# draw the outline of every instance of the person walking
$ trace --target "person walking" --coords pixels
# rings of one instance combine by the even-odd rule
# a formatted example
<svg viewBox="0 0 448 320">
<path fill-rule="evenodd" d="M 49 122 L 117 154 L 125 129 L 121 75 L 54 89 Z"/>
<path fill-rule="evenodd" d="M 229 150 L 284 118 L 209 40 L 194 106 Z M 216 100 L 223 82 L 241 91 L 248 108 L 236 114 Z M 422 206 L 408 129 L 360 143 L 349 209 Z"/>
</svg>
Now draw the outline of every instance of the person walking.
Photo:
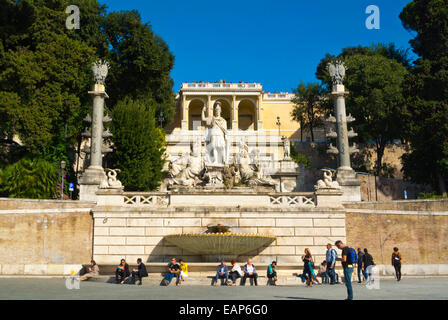
<svg viewBox="0 0 448 320">
<path fill-rule="evenodd" d="M 306 278 L 306 285 L 307 287 L 311 287 L 313 283 L 315 283 L 319 284 L 318 280 L 316 278 L 314 271 L 313 264 L 314 264 L 311 252 L 310 252 L 309 248 L 306 248 L 304 252 L 306 254 L 302 256 L 302 260 L 304 263 L 304 273 L 303 273 Z"/>
<path fill-rule="evenodd" d="M 358 247 L 358 254 L 357 267 L 358 279 L 358 283 L 362 283 L 361 274 L 362 274 L 364 280 L 368 279 L 367 278 L 367 275 L 364 270 L 363 267 L 364 254 L 360 247 L 359 249 Z"/>
<path fill-rule="evenodd" d="M 392 259 L 392 266 L 394 267 L 397 281 L 400 281 L 401 279 L 401 264 L 402 258 L 401 253 L 400 253 L 398 248 L 396 247 L 393 248 Z"/>
<path fill-rule="evenodd" d="M 367 248 L 364 248 L 364 249 L 363 268 L 364 272 L 367 276 L 367 280 L 369 283 L 372 279 L 371 278 L 371 268 L 368 267 L 373 266 L 375 265 L 372 255 L 369 253 L 368 252 Z"/>
<path fill-rule="evenodd" d="M 343 269 L 345 285 L 347 289 L 347 300 L 353 300 L 353 289 L 351 283 L 353 271 L 353 266 L 357 261 L 356 252 L 354 249 L 347 246 L 340 240 L 335 242 L 335 246 L 341 250 L 342 250 L 342 257 L 337 260 L 341 261 Z"/>
<path fill-rule="evenodd" d="M 330 280 L 330 284 L 332 285 L 336 283 L 335 266 L 336 265 L 337 253 L 335 249 L 334 249 L 330 243 L 327 244 L 326 259 L 327 273 Z"/>
</svg>

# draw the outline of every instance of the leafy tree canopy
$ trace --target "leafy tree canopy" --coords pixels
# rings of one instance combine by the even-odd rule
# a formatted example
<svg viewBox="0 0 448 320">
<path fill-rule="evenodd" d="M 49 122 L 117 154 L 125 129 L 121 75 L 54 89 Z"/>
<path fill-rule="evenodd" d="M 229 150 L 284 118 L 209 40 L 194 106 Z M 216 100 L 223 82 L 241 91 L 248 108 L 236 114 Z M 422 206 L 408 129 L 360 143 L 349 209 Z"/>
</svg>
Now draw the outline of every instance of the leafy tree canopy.
<svg viewBox="0 0 448 320">
<path fill-rule="evenodd" d="M 324 87 L 329 91 L 333 87 L 327 68 L 328 63 L 336 58 L 345 61 L 347 69 L 344 83 L 349 94 L 346 98 L 346 111 L 354 116 L 356 120 L 352 125 L 358 136 L 354 141 L 363 142 L 375 142 L 377 157 L 376 174 L 382 174 L 382 159 L 386 145 L 396 139 L 402 138 L 403 120 L 405 112 L 405 104 L 402 86 L 406 75 L 411 67 L 406 50 L 398 49 L 392 44 L 387 45 L 377 44 L 369 47 L 352 47 L 344 48 L 338 57 L 328 54 L 318 64 L 316 75 L 322 82 Z"/>
<path fill-rule="evenodd" d="M 400 14 L 400 18 L 405 28 L 416 33 L 415 38 L 410 41 L 412 48 L 419 56 L 404 84 L 404 91 L 408 113 L 406 131 L 411 147 L 411 153 L 403 156 L 403 167 L 405 176 L 415 182 L 430 184 L 441 193 L 446 195 L 446 185 L 448 181 L 448 0 L 415 0 L 408 3 Z"/>
<path fill-rule="evenodd" d="M 84 128 L 82 120 L 92 109 L 92 97 L 88 95 L 93 83 L 91 63 L 100 58 L 108 61 L 111 66 L 106 83 L 107 90 L 111 98 L 107 101 L 108 109 L 113 110 L 118 101 L 124 100 L 128 96 L 152 107 L 157 114 L 163 113 L 166 124 L 172 120 L 175 106 L 172 88 L 173 82 L 169 74 L 174 64 L 174 58 L 165 42 L 153 32 L 149 23 L 143 23 L 137 11 L 127 11 L 106 13 L 106 6 L 100 4 L 95 0 L 0 0 L 0 133 L 1 143 L 12 140 L 12 136 L 17 136 L 30 156 L 43 158 L 51 162 L 58 162 L 63 159 L 72 162 L 79 148 Z M 68 15 L 65 11 L 68 5 L 77 5 L 80 10 L 80 29 L 69 30 L 65 27 Z"/>
<path fill-rule="evenodd" d="M 15 198 L 33 198 L 42 199 L 55 198 L 58 191 L 57 187 L 58 179 L 58 167 L 51 163 L 42 159 L 37 158 L 31 159 L 27 158 L 23 158 L 14 164 L 7 167 L 1 172 L 0 183 L 0 193 Z"/>
<path fill-rule="evenodd" d="M 114 151 L 111 155 L 113 167 L 122 170 L 119 174 L 120 179 L 127 190 L 134 191 L 149 191 L 157 188 L 162 178 L 162 170 L 164 162 L 164 135 L 162 130 L 156 127 L 155 114 L 155 107 L 147 105 L 141 102 L 127 98 L 117 104 L 113 112 L 112 131 L 114 135 Z"/>
</svg>

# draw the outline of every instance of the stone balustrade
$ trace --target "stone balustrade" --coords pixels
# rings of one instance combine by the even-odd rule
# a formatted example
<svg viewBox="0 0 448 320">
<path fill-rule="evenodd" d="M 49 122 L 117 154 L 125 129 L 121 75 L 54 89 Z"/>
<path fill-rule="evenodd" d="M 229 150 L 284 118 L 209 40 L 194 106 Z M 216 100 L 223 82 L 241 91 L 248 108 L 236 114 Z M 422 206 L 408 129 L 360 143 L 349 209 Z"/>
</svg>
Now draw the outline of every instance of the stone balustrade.
<svg viewBox="0 0 448 320">
<path fill-rule="evenodd" d="M 214 89 L 218 88 L 222 88 L 227 89 L 225 88 L 234 89 L 256 89 L 261 90 L 263 86 L 259 83 L 227 83 L 221 82 L 211 83 L 207 83 L 203 82 L 205 83 L 184 83 L 181 85 L 181 89 L 197 89 L 212 88 Z"/>
<path fill-rule="evenodd" d="M 113 206 L 154 207 L 179 207 L 202 206 L 243 207 L 264 207 L 268 208 L 285 207 L 333 207 L 338 208 L 342 206 L 340 200 L 342 193 L 337 190 L 333 190 L 313 192 L 256 192 L 251 189 L 243 190 L 239 189 L 235 190 L 206 190 L 196 191 L 184 190 L 173 192 L 125 192 L 115 189 L 102 189 L 97 192 L 98 206 Z"/>
</svg>

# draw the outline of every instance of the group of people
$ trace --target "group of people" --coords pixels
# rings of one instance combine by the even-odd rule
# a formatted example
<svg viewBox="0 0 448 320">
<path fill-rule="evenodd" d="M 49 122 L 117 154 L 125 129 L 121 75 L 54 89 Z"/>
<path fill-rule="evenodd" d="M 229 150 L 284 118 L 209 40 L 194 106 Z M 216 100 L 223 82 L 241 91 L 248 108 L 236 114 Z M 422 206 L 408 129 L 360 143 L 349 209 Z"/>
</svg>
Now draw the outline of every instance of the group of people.
<svg viewBox="0 0 448 320">
<path fill-rule="evenodd" d="M 125 259 L 121 259 L 120 263 L 117 267 L 115 271 L 115 280 L 117 284 L 124 284 L 127 280 L 129 284 L 130 283 L 135 284 L 138 279 L 138 285 L 142 285 L 142 278 L 148 276 L 148 273 L 146 267 L 141 258 L 137 258 L 137 268 L 131 271 Z M 96 260 L 91 260 L 90 266 L 82 269 L 80 273 L 79 281 L 83 281 L 99 276 L 99 268 L 95 261 Z"/>
<path fill-rule="evenodd" d="M 372 268 L 375 264 L 372 256 L 365 247 L 362 251 L 359 247 L 356 253 L 355 249 L 348 247 L 340 240 L 335 243 L 336 247 L 342 251 L 342 257 L 338 259 L 338 255 L 331 243 L 327 243 L 326 259 L 320 265 L 316 276 L 313 257 L 310 250 L 306 247 L 302 260 L 304 263 L 303 273 L 299 275 L 302 279 L 302 282 L 306 282 L 306 286 L 310 287 L 314 284 L 319 284 L 318 276 L 322 277 L 322 283 L 328 283 L 332 285 L 339 282 L 338 275 L 335 271 L 336 261 L 341 261 L 344 275 L 344 281 L 347 288 L 348 300 L 353 299 L 353 290 L 351 285 L 353 270 L 356 265 L 358 273 L 358 283 L 365 281 L 369 282 L 372 281 Z M 392 254 L 392 266 L 394 267 L 397 282 L 401 280 L 401 263 L 402 257 L 399 249 L 395 247 Z"/>
<path fill-rule="evenodd" d="M 335 242 L 335 246 L 341 250 L 341 258 L 339 258 L 337 253 L 330 242 L 327 245 L 326 258 L 319 267 L 317 275 L 314 270 L 314 260 L 310 250 L 306 247 L 302 260 L 304 263 L 303 273 L 299 275 L 308 287 L 319 283 L 317 276 L 322 277 L 322 283 L 328 283 L 332 285 L 339 282 L 338 275 L 335 271 L 336 261 L 341 261 L 344 276 L 344 280 L 347 290 L 348 300 L 353 299 L 353 291 L 351 283 L 352 276 L 355 266 L 357 267 L 358 277 L 358 283 L 371 280 L 371 269 L 375 264 L 372 256 L 365 247 L 363 251 L 358 247 L 357 252 L 339 240 Z M 222 284 L 236 286 L 237 279 L 241 278 L 240 285 L 244 286 L 249 277 L 251 285 L 258 286 L 258 271 L 250 258 L 242 269 L 235 259 L 231 261 L 230 269 L 224 260 L 217 266 L 217 272 L 213 282 L 217 287 L 220 279 Z M 142 278 L 148 276 L 147 269 L 141 258 L 137 258 L 137 268 L 131 271 L 125 259 L 121 259 L 120 263 L 115 270 L 115 280 L 117 284 L 124 284 L 130 277 L 131 283 L 135 284 L 137 279 L 139 285 L 142 285 Z M 168 271 L 165 275 L 162 281 L 162 285 L 168 286 L 175 277 L 176 279 L 176 285 L 180 285 L 184 280 L 188 278 L 188 265 L 181 258 L 178 264 L 176 258 L 172 258 L 168 266 Z M 399 248 L 394 247 L 391 261 L 395 271 L 397 281 L 401 281 L 401 269 L 402 257 Z M 83 281 L 99 275 L 99 267 L 93 259 L 91 265 L 80 273 L 80 280 Z M 266 273 L 268 281 L 268 285 L 276 285 L 277 279 L 277 262 L 273 261 L 267 268 Z"/>
<path fill-rule="evenodd" d="M 219 286 L 218 282 L 221 278 L 221 284 L 230 285 L 235 286 L 238 278 L 242 278 L 241 279 L 240 285 L 244 286 L 248 277 L 251 285 L 258 286 L 258 274 L 256 268 L 250 258 L 245 265 L 242 270 L 239 264 L 236 263 L 236 259 L 231 261 L 231 267 L 230 271 L 225 261 L 221 261 L 220 265 L 218 265 L 217 270 L 216 276 L 214 280 L 214 286 Z M 268 285 L 276 285 L 277 277 L 276 266 L 277 268 L 277 261 L 273 261 L 267 268 Z"/>
<path fill-rule="evenodd" d="M 219 282 L 221 279 L 221 285 L 231 285 L 235 286 L 239 277 L 241 280 L 240 285 L 244 286 L 248 278 L 251 285 L 258 286 L 258 273 L 251 259 L 249 259 L 242 269 L 235 259 L 231 261 L 231 268 L 229 268 L 224 260 L 217 266 L 217 272 L 212 284 L 219 287 Z M 188 276 L 188 266 L 181 258 L 177 264 L 176 258 L 172 258 L 168 266 L 168 271 L 165 275 L 162 281 L 162 285 L 168 286 L 175 277 L 176 279 L 176 285 L 180 285 Z M 268 284 L 276 286 L 277 276 L 276 268 L 277 264 L 275 260 L 267 267 L 267 272 Z"/>
</svg>

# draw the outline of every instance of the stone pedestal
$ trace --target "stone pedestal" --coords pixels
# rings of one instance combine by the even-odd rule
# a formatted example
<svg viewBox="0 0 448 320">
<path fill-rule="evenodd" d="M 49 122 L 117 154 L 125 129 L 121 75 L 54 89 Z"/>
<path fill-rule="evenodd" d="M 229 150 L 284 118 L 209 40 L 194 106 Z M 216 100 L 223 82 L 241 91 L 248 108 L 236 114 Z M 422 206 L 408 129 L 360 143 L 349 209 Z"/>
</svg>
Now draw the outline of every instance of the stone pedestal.
<svg viewBox="0 0 448 320">
<path fill-rule="evenodd" d="M 330 188 L 322 188 L 315 191 L 317 206 L 318 207 L 343 208 L 342 204 L 343 200 L 342 199 L 343 193 L 342 189 Z"/>
<path fill-rule="evenodd" d="M 277 192 L 297 192 L 299 183 L 298 184 L 298 179 L 300 171 L 298 165 L 293 161 L 289 159 L 279 161 L 280 166 L 279 167 L 279 171 L 271 175 L 273 179 L 277 180 L 279 181 L 278 186 Z"/>
<path fill-rule="evenodd" d="M 107 178 L 103 168 L 100 166 L 91 166 L 87 169 L 86 169 L 80 179 L 80 201 L 97 201 L 97 197 L 96 193 L 99 189 L 99 186 L 105 181 L 107 181 Z"/>
<path fill-rule="evenodd" d="M 339 184 L 343 193 L 342 196 L 342 201 L 361 201 L 361 195 L 360 188 L 361 182 L 356 176 L 355 172 L 352 168 L 348 167 L 339 167 L 337 173 L 337 181 Z"/>
<path fill-rule="evenodd" d="M 124 205 L 123 188 L 108 188 L 106 189 L 100 189 L 96 192 L 97 200 L 97 205 L 100 206 L 120 206 Z"/>
</svg>

